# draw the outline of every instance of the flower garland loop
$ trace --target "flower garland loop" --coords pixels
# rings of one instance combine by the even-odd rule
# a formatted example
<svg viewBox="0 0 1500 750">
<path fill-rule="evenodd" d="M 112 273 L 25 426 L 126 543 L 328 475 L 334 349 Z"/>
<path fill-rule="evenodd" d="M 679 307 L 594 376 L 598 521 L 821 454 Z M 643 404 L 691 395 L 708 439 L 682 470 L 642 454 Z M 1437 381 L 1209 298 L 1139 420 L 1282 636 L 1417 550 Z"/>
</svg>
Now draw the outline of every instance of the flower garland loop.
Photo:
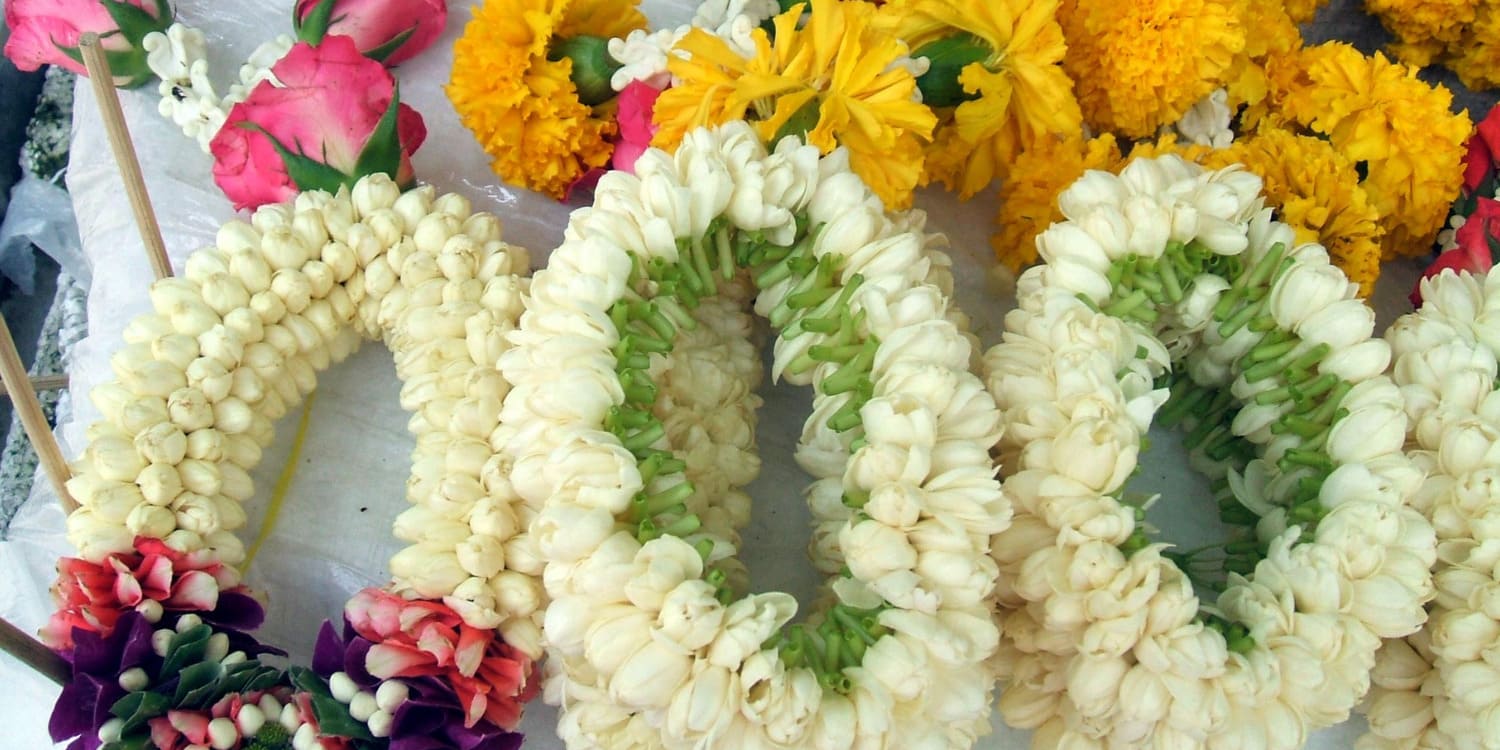
<svg viewBox="0 0 1500 750">
<path fill-rule="evenodd" d="M 573 213 L 563 242 L 536 278 L 501 371 L 514 385 L 501 413 L 516 492 L 542 510 L 531 526 L 547 589 L 548 701 L 562 707 L 559 731 L 570 748 L 669 747 L 906 747 L 935 742 L 965 747 L 986 730 L 991 675 L 985 665 L 999 638 L 989 610 L 995 574 L 989 538 L 1008 525 L 1010 511 L 987 450 L 998 440 L 999 412 L 970 368 L 971 343 L 949 299 L 952 277 L 920 214 L 888 215 L 839 150 L 828 156 L 790 137 L 768 153 L 750 124 L 737 122 L 689 132 L 674 155 L 652 148 L 637 161 L 635 175 L 612 171 L 598 183 L 595 206 Z M 806 623 L 790 625 L 798 603 L 784 592 L 746 594 L 735 529 L 749 521 L 749 498 L 739 489 L 756 477 L 753 389 L 761 375 L 743 302 L 775 328 L 773 376 L 814 387 L 812 410 L 799 443 L 797 461 L 814 479 L 806 491 L 816 519 L 812 556 L 832 576 L 817 611 Z"/>
<path fill-rule="evenodd" d="M 102 413 L 67 488 L 82 506 L 67 519 L 68 538 L 81 553 L 59 565 L 58 608 L 43 637 L 72 660 L 76 672 L 53 716 L 53 736 L 78 748 L 186 747 L 245 748 L 513 747 L 520 705 L 538 689 L 531 663 L 540 656 L 540 568 L 525 563 L 526 522 L 532 514 L 511 490 L 503 462 L 489 444 L 508 385 L 495 366 L 522 307 L 528 254 L 503 242 L 497 217 L 472 211 L 466 198 L 424 186 L 404 191 L 382 173 L 335 194 L 304 191 L 292 203 L 263 205 L 248 222 L 230 221 L 219 230 L 215 246 L 190 255 L 182 276 L 157 281 L 150 292 L 154 310 L 127 326 L 124 347 L 110 360 L 117 380 L 94 388 L 91 397 Z M 247 522 L 243 504 L 255 491 L 248 473 L 272 439 L 273 423 L 314 389 L 318 372 L 353 352 L 363 338 L 382 339 L 393 352 L 416 445 L 407 496 L 414 504 L 394 522 L 397 536 L 412 544 L 392 558 L 390 587 L 360 591 L 346 606 L 344 634 L 325 624 L 312 667 L 283 671 L 257 662 L 267 650 L 243 631 L 259 625 L 264 612 L 238 581 L 245 548 L 234 532 Z"/>
<path fill-rule="evenodd" d="M 999 567 L 1002 644 L 996 663 L 1008 681 L 999 705 L 1008 723 L 1036 730 L 1036 746 L 1113 746 L 1300 747 L 1309 729 L 1342 721 L 1367 689 L 1380 640 L 1412 634 L 1423 625 L 1436 552 L 1432 526 L 1411 506 L 1423 474 L 1402 451 L 1407 423 L 1401 392 L 1384 374 L 1391 348 L 1371 335 L 1375 317 L 1319 244 L 1296 244 L 1293 230 L 1262 208 L 1261 180 L 1236 166 L 1212 172 L 1169 155 L 1132 161 L 1119 176 L 1090 170 L 1059 197 L 1064 220 L 1043 231 L 1036 243 L 1044 262 L 1018 281 L 1019 309 L 1008 315 L 1003 342 L 985 355 L 989 386 L 1005 418 L 1000 449 L 1016 520 L 993 541 Z M 1126 491 L 1152 422 L 1187 427 L 1191 464 L 1211 479 L 1219 517 L 1230 536 L 1225 543 L 1183 552 L 1155 540 L 1145 512 L 1153 501 Z M 1216 602 L 1200 601 L 1195 591 L 1217 593 Z"/>
<path fill-rule="evenodd" d="M 1434 575 L 1436 596 L 1429 608 L 1429 627 L 1407 639 L 1388 642 L 1378 656 L 1372 679 L 1375 685 L 1367 712 L 1372 735 L 1361 741 L 1371 747 L 1410 746 L 1500 748 L 1500 697 L 1495 690 L 1500 670 L 1486 655 L 1500 634 L 1500 590 L 1495 567 L 1500 535 L 1493 523 L 1496 497 L 1500 497 L 1500 392 L 1495 389 L 1500 340 L 1497 313 L 1500 308 L 1500 271 L 1477 274 L 1447 270 L 1421 282 L 1422 307 L 1398 320 L 1387 332 L 1395 360 L 1392 377 L 1405 396 L 1411 454 L 1425 475 L 1415 506 L 1433 522 L 1440 552 Z"/>
</svg>

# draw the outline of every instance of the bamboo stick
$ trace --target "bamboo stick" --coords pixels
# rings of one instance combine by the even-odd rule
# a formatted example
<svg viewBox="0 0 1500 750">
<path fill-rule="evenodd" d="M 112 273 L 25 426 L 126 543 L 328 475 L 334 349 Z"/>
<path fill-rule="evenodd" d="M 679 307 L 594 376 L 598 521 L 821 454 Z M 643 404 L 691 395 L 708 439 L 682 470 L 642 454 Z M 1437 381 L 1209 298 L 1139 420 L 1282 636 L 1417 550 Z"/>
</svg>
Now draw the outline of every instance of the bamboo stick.
<svg viewBox="0 0 1500 750">
<path fill-rule="evenodd" d="M 172 276 L 173 272 L 158 223 L 151 205 L 137 155 L 132 145 L 105 53 L 98 43 L 98 35 L 91 32 L 83 34 L 79 45 L 103 119 L 104 126 L 132 208 L 137 226 L 156 277 L 160 279 Z"/>
<path fill-rule="evenodd" d="M 7 325 L 0 318 L 0 378 L 11 397 L 15 411 L 66 513 L 70 513 L 78 507 L 65 486 L 70 474 L 67 464 L 47 422 L 35 392 L 31 388 L 26 371 Z"/>
<path fill-rule="evenodd" d="M 52 375 L 31 376 L 29 380 L 31 390 L 38 392 L 67 389 L 69 382 L 68 376 L 64 374 Z M 9 392 L 6 387 L 0 384 L 0 398 L 9 398 Z"/>
<path fill-rule="evenodd" d="M 61 685 L 66 685 L 72 678 L 72 669 L 68 662 L 37 640 L 7 621 L 0 619 L 0 650 L 15 657 L 24 664 Z"/>
</svg>

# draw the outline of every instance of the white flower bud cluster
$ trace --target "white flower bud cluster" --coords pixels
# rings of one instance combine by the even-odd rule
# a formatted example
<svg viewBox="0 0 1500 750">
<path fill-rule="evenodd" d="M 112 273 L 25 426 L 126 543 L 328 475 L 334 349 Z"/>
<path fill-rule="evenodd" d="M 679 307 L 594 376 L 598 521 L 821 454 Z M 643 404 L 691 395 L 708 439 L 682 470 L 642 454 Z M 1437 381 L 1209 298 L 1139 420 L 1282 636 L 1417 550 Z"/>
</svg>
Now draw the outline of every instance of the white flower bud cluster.
<svg viewBox="0 0 1500 750">
<path fill-rule="evenodd" d="M 1437 591 L 1425 630 L 1404 640 L 1388 642 L 1377 658 L 1371 702 L 1366 710 L 1372 734 L 1362 739 L 1362 747 L 1500 748 L 1500 668 L 1493 656 L 1500 639 L 1500 446 L 1500 391 L 1496 391 L 1500 332 L 1500 270 L 1482 276 L 1446 271 L 1422 282 L 1423 307 L 1401 318 L 1386 332 L 1395 358 L 1393 377 L 1402 394 L 1410 426 L 1407 440 L 1422 480 L 1415 506 L 1432 521 L 1440 551 L 1433 575 Z"/>
<path fill-rule="evenodd" d="M 527 253 L 500 241 L 500 222 L 492 215 L 472 212 L 467 199 L 424 187 L 403 192 L 385 175 L 374 175 L 338 195 L 304 192 L 291 204 L 264 206 L 248 222 L 232 221 L 220 229 L 216 246 L 191 255 L 182 276 L 159 281 L 150 292 L 155 311 L 129 324 L 125 347 L 111 360 L 118 380 L 99 386 L 91 395 L 106 419 L 90 428 L 90 442 L 68 487 L 81 506 L 68 520 L 69 536 L 88 560 L 130 550 L 137 535 L 163 539 L 180 550 L 212 548 L 227 565 L 242 561 L 244 548 L 232 532 L 246 522 L 241 504 L 254 493 L 248 473 L 272 437 L 272 423 L 315 387 L 315 373 L 353 352 L 363 337 L 384 339 L 394 354 L 417 443 L 407 494 L 415 506 L 396 519 L 396 535 L 414 544 L 391 560 L 395 589 L 447 600 L 473 627 L 502 628 L 512 643 L 538 656 L 539 567 L 507 566 L 506 544 L 516 544 L 529 518 L 517 517 L 507 465 L 491 446 L 508 385 L 495 367 L 523 305 Z"/>
<path fill-rule="evenodd" d="M 1422 475 L 1402 453 L 1401 394 L 1382 374 L 1389 356 L 1382 342 L 1369 343 L 1373 318 L 1318 245 L 1297 248 L 1276 278 L 1262 309 L 1276 328 L 1304 339 L 1287 349 L 1330 344 L 1313 373 L 1334 373 L 1351 385 L 1323 447 L 1333 467 L 1318 496 L 1322 519 L 1306 537 L 1282 505 L 1305 472 L 1280 470 L 1278 459 L 1301 443 L 1281 444 L 1268 425 L 1286 411 L 1274 411 L 1251 429 L 1236 420 L 1233 435 L 1258 447 L 1259 456 L 1239 475 L 1225 461 L 1194 461 L 1213 478 L 1227 476 L 1245 507 L 1269 509 L 1256 529 L 1269 551 L 1248 577 L 1231 574 L 1213 612 L 1249 631 L 1233 642 L 1198 620 L 1200 607 L 1191 579 L 1153 543 L 1128 553 L 1120 547 L 1139 534 L 1137 511 L 1117 499 L 1138 463 L 1141 440 L 1168 395 L 1152 384 L 1169 369 L 1182 368 L 1201 386 L 1227 389 L 1251 415 L 1269 381 L 1247 379 L 1242 362 L 1261 337 L 1225 339 L 1209 313 L 1238 280 L 1203 274 L 1150 321 L 1111 315 L 1111 264 L 1126 257 L 1159 258 L 1170 243 L 1192 243 L 1220 256 L 1239 256 L 1248 274 L 1280 244 L 1291 247 L 1291 232 L 1260 208 L 1258 179 L 1237 169 L 1207 172 L 1174 157 L 1135 161 L 1119 176 L 1091 171 L 1058 199 L 1066 218 L 1037 239 L 1045 262 L 1019 279 L 1019 308 L 1008 316 L 1003 343 L 985 354 L 988 384 L 1004 416 L 1001 453 L 1017 518 L 993 543 L 1004 640 L 995 664 L 1007 682 L 999 703 L 1008 724 L 1036 730 L 1037 746 L 1299 747 L 1310 729 L 1342 721 L 1367 690 L 1379 640 L 1409 634 L 1421 627 L 1435 551 L 1431 527 L 1409 506 Z"/>
<path fill-rule="evenodd" d="M 648 150 L 632 175 L 613 171 L 599 182 L 595 206 L 574 213 L 563 243 L 533 282 L 527 310 L 500 363 L 513 388 L 503 407 L 515 490 L 537 517 L 532 527 L 536 559 L 546 564 L 547 701 L 564 707 L 558 730 L 570 748 L 671 747 L 907 747 L 921 742 L 965 746 L 986 729 L 991 677 L 984 666 L 999 641 L 989 604 L 995 573 L 989 540 L 1009 523 L 1010 505 L 1000 490 L 987 449 L 998 440 L 1000 414 L 980 381 L 969 372 L 972 345 L 950 308 L 948 263 L 921 231 L 922 219 L 889 218 L 840 153 L 824 158 L 789 139 L 769 154 L 743 122 L 691 133 L 674 155 Z M 772 375 L 814 385 L 816 394 L 797 457 L 816 479 L 809 491 L 829 560 L 847 562 L 852 574 L 833 584 L 839 601 L 857 608 L 885 607 L 878 620 L 886 634 L 869 647 L 860 666 L 842 669 L 849 691 L 824 690 L 812 668 L 788 666 L 768 642 L 796 614 L 797 602 L 784 592 L 754 594 L 725 605 L 707 578 L 710 565 L 721 572 L 738 547 L 733 530 L 748 518 L 748 500 L 737 488 L 755 477 L 753 388 L 761 377 L 742 304 L 751 294 L 743 279 L 724 283 L 693 312 L 698 327 L 681 329 L 669 355 L 652 355 L 650 372 L 661 388 L 653 408 L 667 432 L 653 446 L 683 457 L 695 492 L 684 503 L 703 523 L 696 532 L 641 540 L 626 524 L 632 497 L 670 489 L 644 481 L 634 457 L 603 423 L 610 408 L 625 402 L 612 350 L 622 335 L 608 316 L 611 307 L 639 292 L 628 287 L 633 262 L 678 261 L 679 241 L 702 242 L 717 218 L 791 245 L 799 213 L 824 228 L 811 246 L 814 257 L 838 256 L 842 283 L 863 279 L 846 304 L 878 344 L 872 356 L 873 395 L 861 410 L 863 443 L 851 452 L 857 433 L 835 431 L 827 422 L 851 397 L 817 388 L 837 371 L 837 364 L 794 365 L 829 335 L 806 330 L 777 342 Z M 795 287 L 783 282 L 761 290 L 754 307 L 766 316 L 783 305 Z M 838 312 L 832 299 L 806 312 L 808 318 Z M 841 501 L 846 494 L 863 506 L 858 518 Z"/>
<path fill-rule="evenodd" d="M 211 141 L 225 121 L 232 106 L 243 100 L 256 84 L 271 77 L 269 69 L 292 48 L 294 40 L 290 35 L 281 35 L 257 48 L 240 71 L 240 79 L 223 98 L 217 95 L 212 84 L 204 34 L 200 31 L 179 22 L 171 25 L 165 33 L 155 32 L 146 35 L 142 42 L 147 58 L 147 65 L 159 79 L 158 90 L 161 97 L 158 106 L 160 114 L 171 121 L 207 153 Z"/>
<path fill-rule="evenodd" d="M 607 52 L 622 66 L 611 76 L 611 87 L 617 92 L 639 80 L 660 90 L 677 83 L 668 70 L 668 60 L 677 45 L 694 27 L 721 38 L 737 53 L 747 59 L 755 55 L 753 31 L 781 10 L 776 0 L 709 0 L 698 7 L 690 24 L 653 31 L 641 29 L 631 31 L 626 37 L 609 39 Z"/>
</svg>

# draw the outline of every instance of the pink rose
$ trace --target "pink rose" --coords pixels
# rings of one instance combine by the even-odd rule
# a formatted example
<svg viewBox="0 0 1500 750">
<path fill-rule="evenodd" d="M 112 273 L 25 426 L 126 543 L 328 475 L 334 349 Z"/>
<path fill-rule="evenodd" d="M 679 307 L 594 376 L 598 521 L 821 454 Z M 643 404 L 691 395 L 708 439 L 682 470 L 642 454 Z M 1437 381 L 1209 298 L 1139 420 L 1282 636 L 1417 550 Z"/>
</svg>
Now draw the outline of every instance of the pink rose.
<svg viewBox="0 0 1500 750">
<path fill-rule="evenodd" d="M 1434 276 L 1446 269 L 1469 272 L 1477 276 L 1485 274 L 1493 266 L 1496 251 L 1500 249 L 1500 201 L 1490 198 L 1476 196 L 1475 208 L 1455 234 L 1456 248 L 1443 252 L 1424 272 L 1409 297 L 1414 306 L 1421 306 L 1421 280 Z"/>
<path fill-rule="evenodd" d="M 653 120 L 654 106 L 662 90 L 638 80 L 630 83 L 618 95 L 617 121 L 619 126 L 619 138 L 614 151 L 611 165 L 614 169 L 633 173 L 634 162 L 649 148 L 657 127 Z"/>
<path fill-rule="evenodd" d="M 4 47 L 4 54 L 21 70 L 34 71 L 47 64 L 58 65 L 79 74 L 86 74 L 78 44 L 83 33 L 94 32 L 100 35 L 100 43 L 106 54 L 116 86 L 139 86 L 152 78 L 141 43 L 147 33 L 164 32 L 173 22 L 173 13 L 167 0 L 121 0 L 107 3 L 100 0 L 8 0 L 5 5 L 5 22 L 11 34 Z"/>
<path fill-rule="evenodd" d="M 240 210 L 289 199 L 303 190 L 337 191 L 340 186 L 351 186 L 362 176 L 383 171 L 405 187 L 413 182 L 410 157 L 426 138 L 425 126 L 418 112 L 400 103 L 393 77 L 381 64 L 362 56 L 351 39 L 333 35 L 317 47 L 300 42 L 270 69 L 280 86 L 268 81 L 260 83 L 245 101 L 235 105 L 209 146 L 215 160 L 214 180 Z"/>
<path fill-rule="evenodd" d="M 432 45 L 443 32 L 448 17 L 445 0 L 298 0 L 294 9 L 294 25 L 300 40 L 313 44 L 321 43 L 326 35 L 349 36 L 364 55 L 391 67 L 412 58 Z"/>
</svg>

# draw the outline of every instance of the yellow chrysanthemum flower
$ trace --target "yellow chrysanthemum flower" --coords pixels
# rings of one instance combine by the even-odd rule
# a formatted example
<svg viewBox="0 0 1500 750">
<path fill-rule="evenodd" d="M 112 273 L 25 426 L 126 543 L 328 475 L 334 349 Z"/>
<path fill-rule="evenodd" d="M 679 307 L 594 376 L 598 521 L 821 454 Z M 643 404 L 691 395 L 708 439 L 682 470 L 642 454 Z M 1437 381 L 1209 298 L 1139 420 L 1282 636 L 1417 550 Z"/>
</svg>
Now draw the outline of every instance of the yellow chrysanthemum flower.
<svg viewBox="0 0 1500 750">
<path fill-rule="evenodd" d="M 922 146 L 936 124 L 935 115 L 913 98 L 917 83 L 910 72 L 897 64 L 907 53 L 904 43 L 873 28 L 874 7 L 850 0 L 811 0 L 811 13 L 799 28 L 805 6 L 798 5 L 775 18 L 773 37 L 758 28 L 753 33 L 755 54 L 748 60 L 737 55 L 724 40 L 696 29 L 689 32 L 669 59 L 669 70 L 681 83 L 665 91 L 656 102 L 654 118 L 659 127 L 653 143 L 667 148 L 679 142 L 688 129 L 748 118 L 768 143 L 780 135 L 806 133 L 807 141 L 827 153 L 842 145 L 849 150 L 851 168 L 893 209 L 907 208 L 922 172 Z"/>
<path fill-rule="evenodd" d="M 908 43 L 915 56 L 928 56 L 934 66 L 924 78 L 947 76 L 951 79 L 933 83 L 962 101 L 955 106 L 928 95 L 928 103 L 938 111 L 942 122 L 928 151 L 924 184 L 938 180 L 967 200 L 997 177 L 1004 179 L 1017 155 L 1044 136 L 1073 134 L 1081 128 L 1081 113 L 1069 79 L 1060 66 L 1066 49 L 1056 14 L 1059 0 L 900 0 L 882 7 L 880 24 Z M 940 60 L 977 60 L 960 65 L 944 65 Z"/>
<path fill-rule="evenodd" d="M 1417 78 L 1415 69 L 1393 62 L 1380 53 L 1368 58 L 1347 44 L 1329 43 L 1308 48 L 1272 64 L 1272 110 L 1266 124 L 1282 123 L 1326 136 L 1335 150 L 1368 173 L 1361 184 L 1378 213 L 1384 233 L 1383 258 L 1426 254 L 1461 184 L 1463 147 L 1471 128 L 1468 115 L 1451 113 L 1452 95 L 1446 88 L 1430 86 Z"/>
<path fill-rule="evenodd" d="M 1369 200 L 1354 164 L 1323 139 L 1272 129 L 1236 141 L 1226 149 L 1214 150 L 1200 160 L 1205 166 L 1216 169 L 1239 163 L 1262 178 L 1267 203 L 1276 209 L 1277 219 L 1294 228 L 1299 242 L 1318 242 L 1326 248 L 1336 265 L 1353 281 L 1359 284 L 1364 297 L 1371 293 L 1380 271 L 1382 229 L 1378 223 L 1379 214 Z"/>
<path fill-rule="evenodd" d="M 596 109 L 582 102 L 572 78 L 574 61 L 565 56 L 551 60 L 559 41 L 587 37 L 600 40 L 621 36 L 646 25 L 633 0 L 488 0 L 475 14 L 454 48 L 454 64 L 446 91 L 464 125 L 471 130 L 493 160 L 492 169 L 505 181 L 561 199 L 569 187 L 590 169 L 605 165 L 613 149 L 607 139 L 616 129 L 606 105 Z"/>
<path fill-rule="evenodd" d="M 1240 10 L 1235 0 L 1114 0 L 1110 2 L 1064 0 L 1058 12 L 1068 48 L 1063 67 L 1073 80 L 1086 123 L 1098 130 L 1105 130 L 1135 138 L 1151 135 L 1160 127 L 1178 120 L 1193 104 L 1224 84 L 1245 44 L 1246 30 L 1242 27 Z"/>
<path fill-rule="evenodd" d="M 1500 86 L 1500 2 L 1484 2 L 1466 36 L 1451 60 L 1451 64 L 1465 85 L 1472 89 L 1486 89 Z"/>
<path fill-rule="evenodd" d="M 998 260 L 1015 272 L 1037 260 L 1036 235 L 1063 217 L 1056 203 L 1060 193 L 1090 169 L 1116 170 L 1121 162 L 1121 154 L 1114 137 L 1108 133 L 1085 142 L 1079 133 L 1066 137 L 1050 135 L 1041 137 L 1017 158 L 1011 178 L 1002 183 L 999 193 L 999 206 L 996 218 L 998 229 L 990 241 Z"/>
<path fill-rule="evenodd" d="M 1328 0 L 1285 0 L 1279 4 L 1284 8 L 1286 14 L 1296 25 L 1312 21 L 1320 7 L 1327 4 Z M 1275 4 L 1261 0 L 1251 0 L 1252 4 L 1269 5 Z"/>
<path fill-rule="evenodd" d="M 1365 11 L 1377 17 L 1397 41 L 1391 48 L 1400 60 L 1418 68 L 1433 64 L 1446 48 L 1451 48 L 1460 42 L 1467 26 L 1475 20 L 1479 0 L 1364 0 Z"/>
</svg>

